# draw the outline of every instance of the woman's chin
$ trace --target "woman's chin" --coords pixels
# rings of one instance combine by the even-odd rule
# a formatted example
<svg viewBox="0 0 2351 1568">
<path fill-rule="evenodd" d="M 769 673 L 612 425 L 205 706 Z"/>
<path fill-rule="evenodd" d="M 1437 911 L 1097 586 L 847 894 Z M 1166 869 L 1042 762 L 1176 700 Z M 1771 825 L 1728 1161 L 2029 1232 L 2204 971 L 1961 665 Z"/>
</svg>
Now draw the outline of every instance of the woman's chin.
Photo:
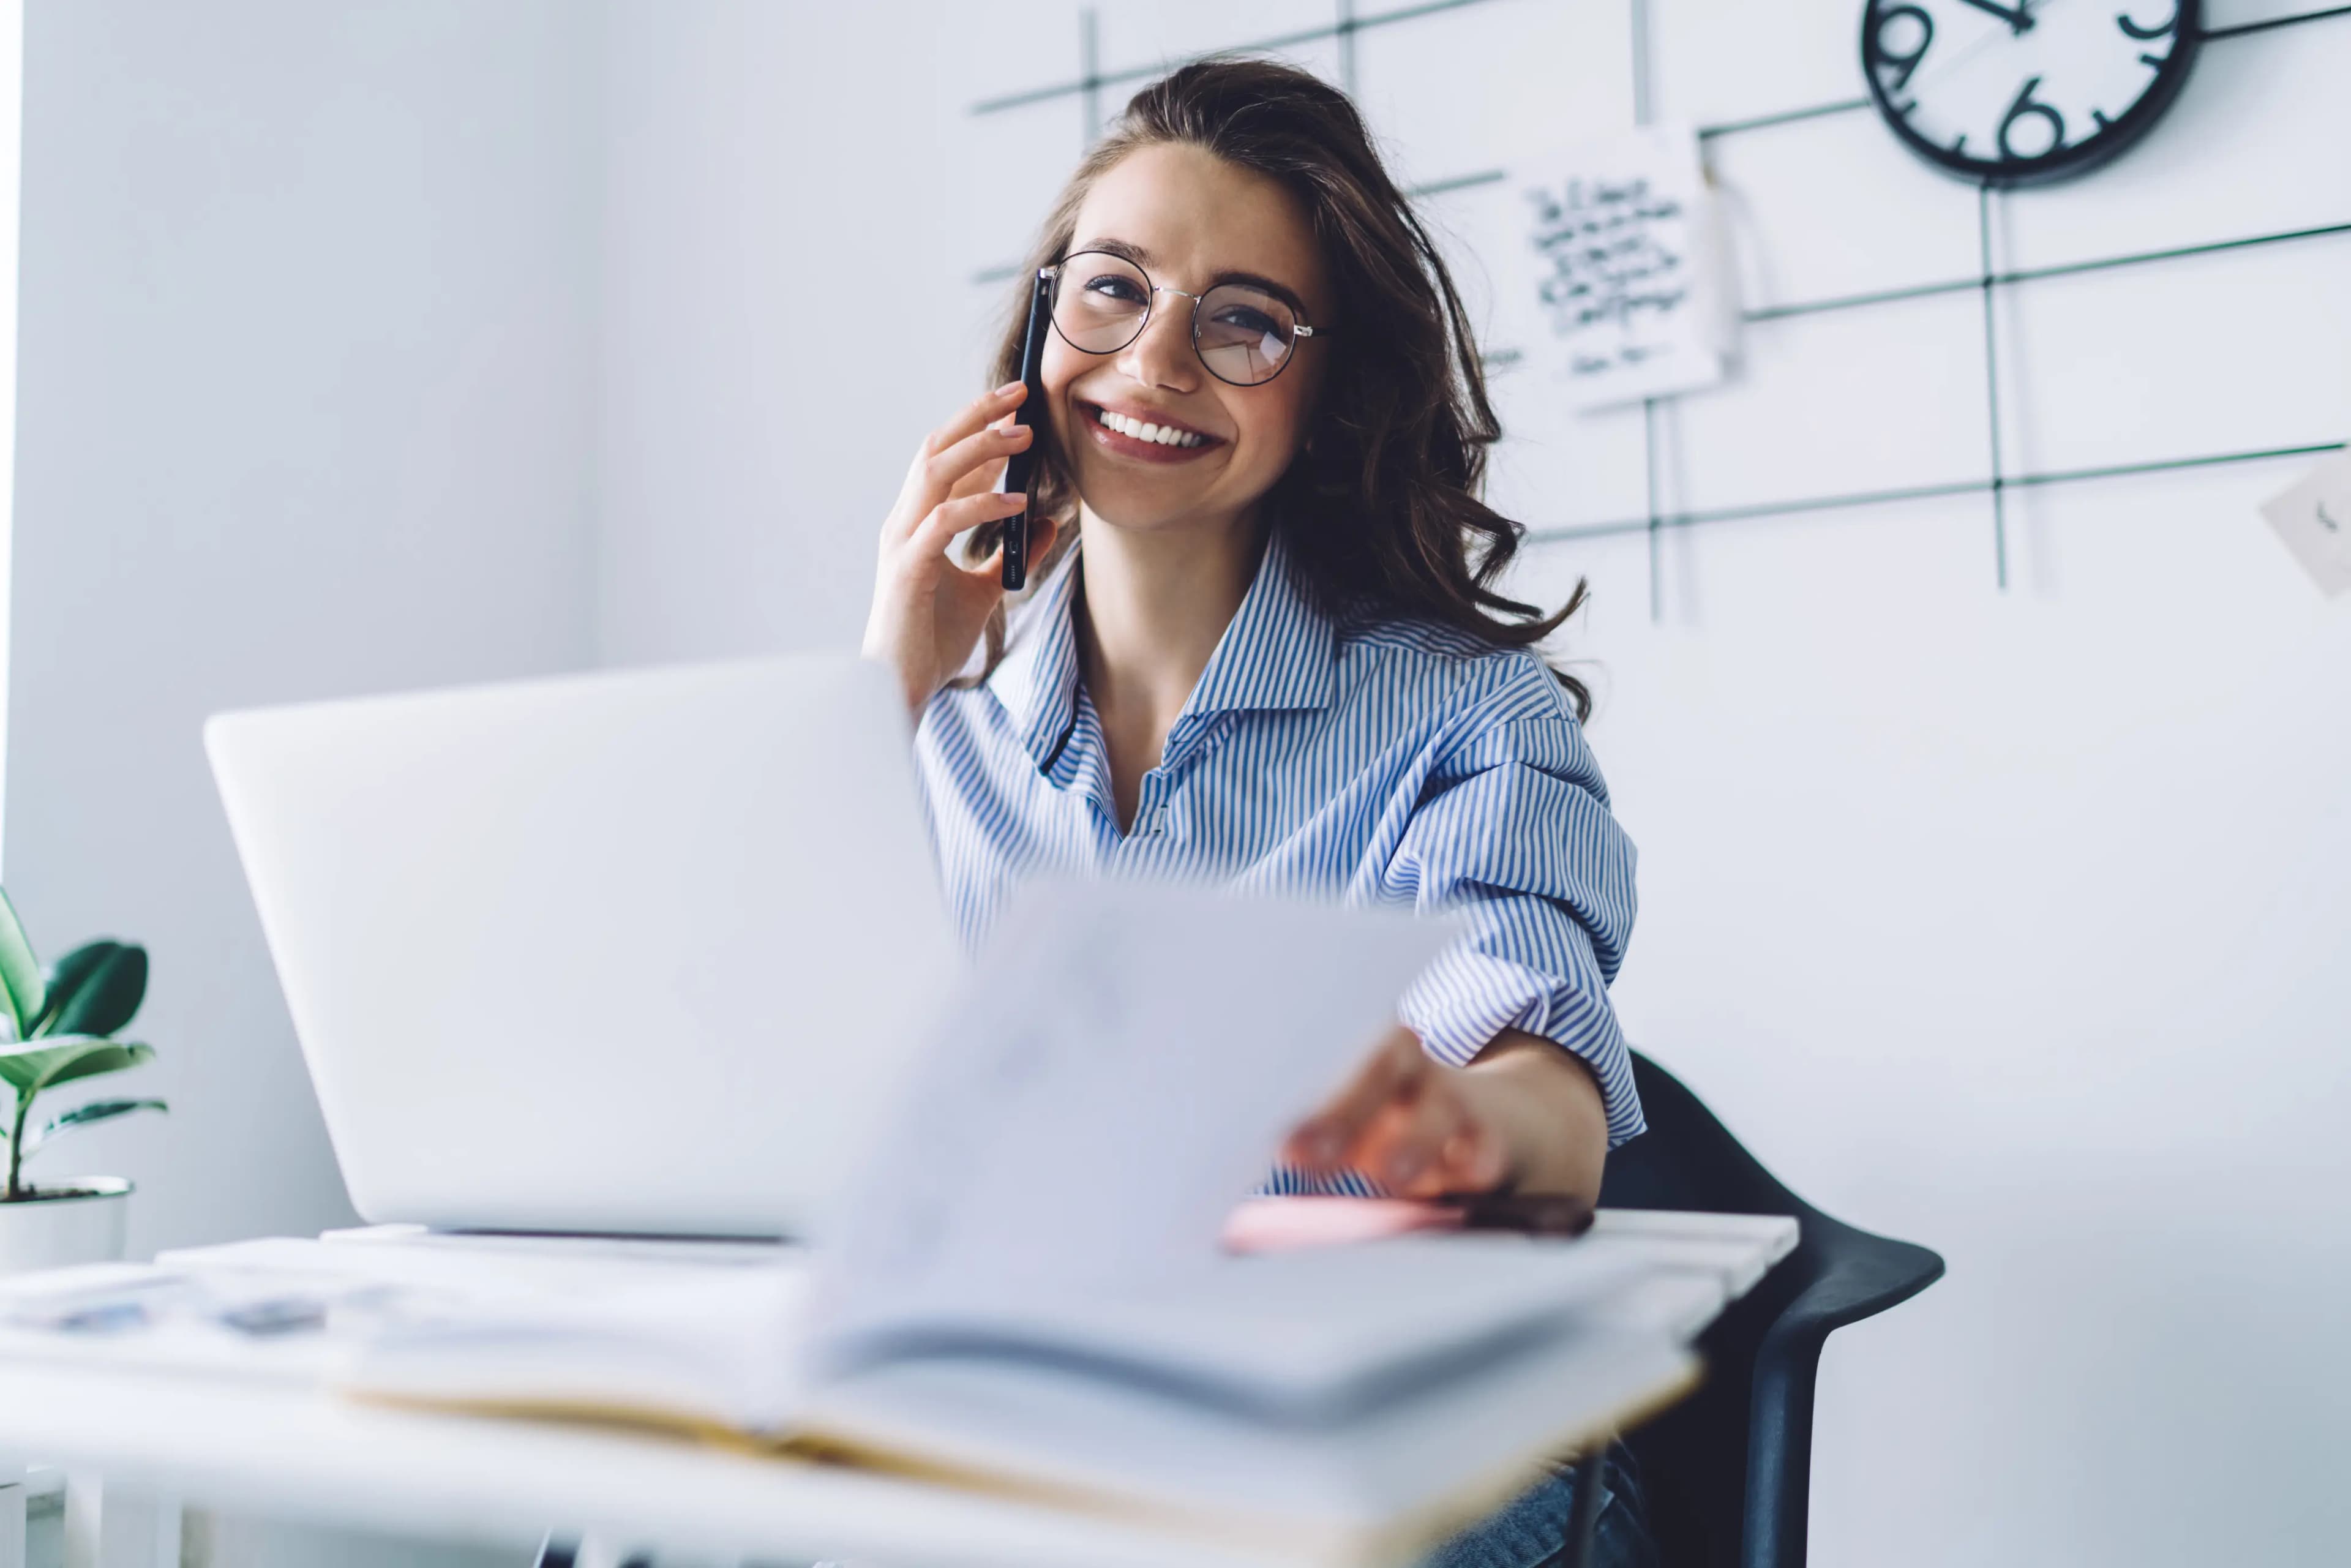
<svg viewBox="0 0 2351 1568">
<path fill-rule="evenodd" d="M 1163 500 L 1134 501 L 1113 498 L 1099 503 L 1090 495 L 1086 498 L 1087 508 L 1099 522 L 1123 534 L 1165 536 L 1211 532 L 1223 514 L 1196 507 L 1171 507 Z"/>
<path fill-rule="evenodd" d="M 1088 511 L 1102 522 L 1123 532 L 1147 533 L 1213 532 L 1230 521 L 1238 509 L 1205 486 L 1192 485 L 1138 483 L 1127 475 L 1081 475 L 1081 494 Z"/>
</svg>

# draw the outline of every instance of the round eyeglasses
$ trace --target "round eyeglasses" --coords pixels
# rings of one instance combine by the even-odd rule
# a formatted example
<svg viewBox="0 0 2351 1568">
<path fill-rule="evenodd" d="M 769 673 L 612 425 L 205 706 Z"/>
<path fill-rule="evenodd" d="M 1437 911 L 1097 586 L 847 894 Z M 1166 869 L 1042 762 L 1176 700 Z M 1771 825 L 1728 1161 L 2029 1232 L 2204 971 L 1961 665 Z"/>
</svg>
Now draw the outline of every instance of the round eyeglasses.
<svg viewBox="0 0 2351 1568">
<path fill-rule="evenodd" d="M 1237 386 L 1262 385 L 1279 374 L 1292 356 L 1297 340 L 1315 335 L 1289 301 L 1259 286 L 1237 282 L 1220 283 L 1201 295 L 1154 285 L 1141 267 L 1113 253 L 1084 250 L 1041 270 L 1053 279 L 1052 319 L 1055 329 L 1072 347 L 1092 355 L 1115 353 L 1137 340 L 1150 319 L 1158 293 L 1173 293 L 1193 300 L 1191 339 L 1205 367 L 1219 380 Z"/>
</svg>

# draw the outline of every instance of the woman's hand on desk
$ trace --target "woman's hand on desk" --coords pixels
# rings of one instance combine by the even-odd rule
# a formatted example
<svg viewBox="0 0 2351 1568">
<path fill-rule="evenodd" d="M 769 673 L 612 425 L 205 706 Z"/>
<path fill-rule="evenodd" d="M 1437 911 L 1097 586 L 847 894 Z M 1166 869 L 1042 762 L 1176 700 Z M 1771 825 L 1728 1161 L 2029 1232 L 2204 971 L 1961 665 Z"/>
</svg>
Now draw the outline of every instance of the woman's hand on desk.
<svg viewBox="0 0 2351 1568">
<path fill-rule="evenodd" d="M 947 550 L 955 537 L 980 524 L 1019 515 L 1026 502 L 1023 495 L 994 493 L 1008 456 L 1029 446 L 1034 433 L 1008 421 L 1027 392 L 1017 382 L 977 399 L 924 441 L 882 530 L 874 592 L 862 649 L 864 656 L 886 663 L 899 673 L 910 710 L 915 713 L 963 666 L 1003 594 L 998 557 L 975 567 L 950 560 Z M 1033 522 L 1029 558 L 1040 559 L 1052 546 L 1055 526 L 1041 517 Z"/>
<path fill-rule="evenodd" d="M 1516 1030 L 1503 1030 L 1467 1068 L 1454 1069 L 1429 1058 L 1412 1031 L 1399 1026 L 1387 1035 L 1344 1088 L 1291 1134 L 1283 1157 L 1311 1170 L 1356 1169 L 1395 1196 L 1419 1197 L 1503 1191 L 1572 1196 L 1589 1205 L 1597 1197 L 1607 1143 L 1605 1116 L 1596 1082 L 1583 1062 L 1552 1041 Z"/>
</svg>

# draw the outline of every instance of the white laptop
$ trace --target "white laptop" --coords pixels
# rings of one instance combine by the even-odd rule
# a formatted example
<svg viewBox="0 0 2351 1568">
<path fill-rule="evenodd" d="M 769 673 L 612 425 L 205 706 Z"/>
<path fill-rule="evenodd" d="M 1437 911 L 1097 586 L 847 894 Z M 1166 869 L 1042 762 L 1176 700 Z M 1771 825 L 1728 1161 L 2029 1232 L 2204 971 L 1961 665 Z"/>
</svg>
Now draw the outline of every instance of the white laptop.
<svg viewBox="0 0 2351 1568">
<path fill-rule="evenodd" d="M 962 962 L 939 898 L 914 787 L 902 698 L 881 666 L 830 656 L 609 674 L 225 714 L 208 722 L 205 744 L 350 1195 L 367 1219 L 465 1230 L 758 1237 L 804 1234 L 816 1224 Z"/>
</svg>

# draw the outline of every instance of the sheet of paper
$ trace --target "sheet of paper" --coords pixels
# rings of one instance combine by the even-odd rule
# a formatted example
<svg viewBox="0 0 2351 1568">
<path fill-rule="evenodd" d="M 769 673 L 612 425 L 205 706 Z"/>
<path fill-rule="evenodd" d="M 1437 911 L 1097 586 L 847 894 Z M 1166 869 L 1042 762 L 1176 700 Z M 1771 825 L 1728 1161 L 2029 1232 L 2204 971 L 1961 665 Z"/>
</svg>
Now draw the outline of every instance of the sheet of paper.
<svg viewBox="0 0 2351 1568">
<path fill-rule="evenodd" d="M 914 1088 L 845 1203 L 826 1245 L 818 1300 L 825 1326 L 844 1337 L 877 1322 L 970 1303 L 1002 1311 L 1051 1293 L 1125 1288 L 1215 1261 L 1226 1215 L 1266 1174 L 1289 1127 L 1337 1089 L 1394 1018 L 1397 998 L 1454 934 L 1453 922 L 1254 901 L 1197 889 L 1129 883 L 1037 886 L 1015 903 L 913 1080 Z"/>
<path fill-rule="evenodd" d="M 2326 458 L 2298 483 L 2262 505 L 2262 514 L 2297 560 L 2326 596 L 2334 597 L 2351 588 L 2351 450 Z"/>
<path fill-rule="evenodd" d="M 1564 383 L 1574 407 L 1590 409 L 1712 386 L 1726 377 L 1736 346 L 1736 311 L 1715 204 L 1708 186 L 1695 133 L 1687 128 L 1650 127 L 1519 160 L 1512 176 L 1522 201 L 1516 245 L 1497 268 L 1497 343 L 1526 353 L 1532 371 Z"/>
</svg>

